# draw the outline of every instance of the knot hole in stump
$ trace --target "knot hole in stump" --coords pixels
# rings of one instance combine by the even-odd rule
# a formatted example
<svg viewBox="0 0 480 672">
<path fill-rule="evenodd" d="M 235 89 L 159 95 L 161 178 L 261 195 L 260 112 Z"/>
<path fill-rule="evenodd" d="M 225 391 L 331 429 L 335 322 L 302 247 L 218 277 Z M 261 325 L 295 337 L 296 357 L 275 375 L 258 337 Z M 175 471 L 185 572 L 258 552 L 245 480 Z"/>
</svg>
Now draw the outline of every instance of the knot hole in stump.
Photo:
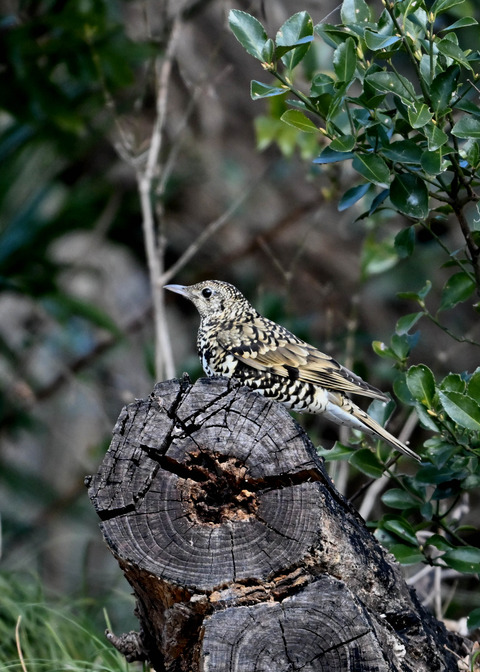
<svg viewBox="0 0 480 672">
<path fill-rule="evenodd" d="M 256 493 L 248 489 L 246 475 L 247 469 L 244 463 L 237 458 L 200 450 L 190 453 L 189 466 L 194 479 L 187 479 L 184 486 L 186 490 L 184 499 L 188 504 L 189 514 L 199 524 L 220 525 L 229 520 L 244 520 L 256 515 L 258 504 Z"/>
</svg>

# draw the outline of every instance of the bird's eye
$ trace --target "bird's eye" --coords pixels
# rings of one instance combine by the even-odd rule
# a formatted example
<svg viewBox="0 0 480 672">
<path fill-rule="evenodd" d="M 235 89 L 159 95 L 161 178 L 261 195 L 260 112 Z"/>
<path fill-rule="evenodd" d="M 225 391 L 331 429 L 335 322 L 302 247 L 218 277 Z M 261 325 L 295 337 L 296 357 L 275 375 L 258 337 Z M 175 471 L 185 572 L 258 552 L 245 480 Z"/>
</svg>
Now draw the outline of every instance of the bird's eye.
<svg viewBox="0 0 480 672">
<path fill-rule="evenodd" d="M 207 287 L 202 290 L 202 294 L 204 298 L 210 298 L 213 292 L 212 291 L 209 287 Z"/>
</svg>

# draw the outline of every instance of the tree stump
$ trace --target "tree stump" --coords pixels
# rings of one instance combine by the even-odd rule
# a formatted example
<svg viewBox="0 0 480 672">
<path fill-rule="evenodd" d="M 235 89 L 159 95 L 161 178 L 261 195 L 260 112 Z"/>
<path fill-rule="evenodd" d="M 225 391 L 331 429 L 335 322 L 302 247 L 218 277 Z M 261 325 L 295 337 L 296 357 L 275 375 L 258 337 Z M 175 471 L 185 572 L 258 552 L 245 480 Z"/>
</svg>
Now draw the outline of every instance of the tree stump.
<svg viewBox="0 0 480 672">
<path fill-rule="evenodd" d="M 464 640 L 450 633 L 422 607 L 404 581 L 398 564 L 377 543 L 354 508 L 336 491 L 307 436 L 282 406 L 223 378 L 202 379 L 193 385 L 185 378 L 157 384 L 150 398 L 124 407 L 115 427 L 112 443 L 97 474 L 88 479 L 90 497 L 100 518 L 103 535 L 135 593 L 140 631 L 118 637 L 108 632 L 109 640 L 131 660 L 148 660 L 157 672 L 283 672 L 294 670 L 340 672 L 413 672 L 458 671 L 457 661 L 468 653 Z"/>
</svg>

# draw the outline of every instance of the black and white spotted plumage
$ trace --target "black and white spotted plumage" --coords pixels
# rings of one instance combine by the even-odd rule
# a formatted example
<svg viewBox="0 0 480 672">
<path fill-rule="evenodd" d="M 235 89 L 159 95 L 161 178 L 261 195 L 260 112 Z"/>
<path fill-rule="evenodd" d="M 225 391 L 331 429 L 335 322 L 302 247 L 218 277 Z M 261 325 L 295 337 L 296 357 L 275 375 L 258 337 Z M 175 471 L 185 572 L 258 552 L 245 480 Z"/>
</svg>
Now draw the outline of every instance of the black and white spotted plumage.
<svg viewBox="0 0 480 672">
<path fill-rule="evenodd" d="M 305 342 L 280 325 L 260 315 L 234 285 L 213 279 L 190 286 L 168 285 L 164 287 L 191 300 L 199 312 L 201 320 L 197 338 L 197 349 L 205 372 L 210 376 L 221 375 L 234 378 L 265 396 L 279 401 L 294 411 L 321 414 L 336 423 L 358 429 L 382 439 L 401 452 L 418 460 L 419 456 L 387 431 L 349 398 L 347 394 L 357 394 L 385 401 L 390 399 L 378 389 L 370 385 L 331 357 Z"/>
</svg>

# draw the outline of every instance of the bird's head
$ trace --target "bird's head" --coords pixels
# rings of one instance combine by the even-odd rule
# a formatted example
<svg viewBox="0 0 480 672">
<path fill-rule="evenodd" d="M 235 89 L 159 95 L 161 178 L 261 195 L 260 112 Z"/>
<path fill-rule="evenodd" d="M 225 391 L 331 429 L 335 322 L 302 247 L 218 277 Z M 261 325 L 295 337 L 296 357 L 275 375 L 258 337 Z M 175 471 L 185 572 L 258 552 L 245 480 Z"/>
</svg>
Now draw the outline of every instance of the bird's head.
<svg viewBox="0 0 480 672">
<path fill-rule="evenodd" d="M 216 280 L 205 281 L 189 286 L 175 285 L 177 284 L 167 285 L 164 288 L 182 295 L 192 301 L 199 313 L 202 319 L 226 320 L 230 320 L 234 319 L 246 309 L 249 313 L 253 308 L 239 290 L 229 283 Z"/>
</svg>

